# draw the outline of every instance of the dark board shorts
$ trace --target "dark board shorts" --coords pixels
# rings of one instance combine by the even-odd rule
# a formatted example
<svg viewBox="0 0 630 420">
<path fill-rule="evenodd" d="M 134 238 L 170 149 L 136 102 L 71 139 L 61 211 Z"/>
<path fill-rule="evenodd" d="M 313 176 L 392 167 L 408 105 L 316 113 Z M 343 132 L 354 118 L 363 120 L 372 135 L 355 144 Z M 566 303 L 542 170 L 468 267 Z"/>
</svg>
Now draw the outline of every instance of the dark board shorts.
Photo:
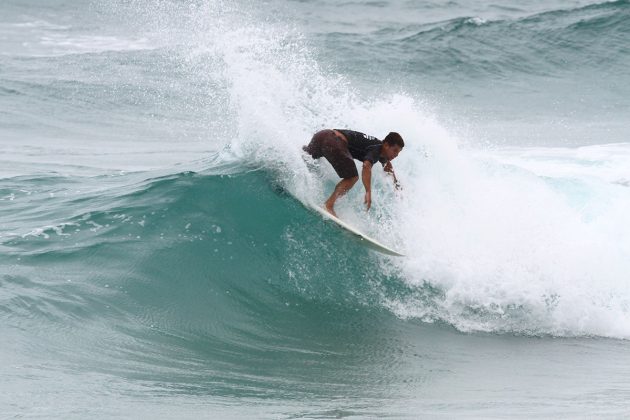
<svg viewBox="0 0 630 420">
<path fill-rule="evenodd" d="M 328 160 L 335 170 L 339 177 L 344 178 L 350 178 L 358 176 L 358 171 L 354 161 L 349 151 L 347 143 L 335 134 L 334 130 L 322 130 L 315 134 L 309 144 L 303 149 L 315 159 L 324 157 Z"/>
</svg>

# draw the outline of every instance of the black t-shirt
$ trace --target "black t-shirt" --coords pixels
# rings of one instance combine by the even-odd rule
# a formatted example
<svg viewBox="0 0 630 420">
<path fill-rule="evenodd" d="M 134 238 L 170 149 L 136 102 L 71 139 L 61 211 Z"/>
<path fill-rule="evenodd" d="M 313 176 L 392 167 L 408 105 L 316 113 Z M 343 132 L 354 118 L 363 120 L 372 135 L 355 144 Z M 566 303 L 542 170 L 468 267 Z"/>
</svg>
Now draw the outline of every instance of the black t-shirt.
<svg viewBox="0 0 630 420">
<path fill-rule="evenodd" d="M 387 162 L 386 158 L 380 156 L 382 145 L 382 141 L 376 138 L 357 131 L 335 129 L 344 135 L 348 141 L 348 146 L 350 153 L 354 159 L 356 159 L 362 162 L 369 161 L 373 164 L 379 161 L 383 165 Z"/>
</svg>

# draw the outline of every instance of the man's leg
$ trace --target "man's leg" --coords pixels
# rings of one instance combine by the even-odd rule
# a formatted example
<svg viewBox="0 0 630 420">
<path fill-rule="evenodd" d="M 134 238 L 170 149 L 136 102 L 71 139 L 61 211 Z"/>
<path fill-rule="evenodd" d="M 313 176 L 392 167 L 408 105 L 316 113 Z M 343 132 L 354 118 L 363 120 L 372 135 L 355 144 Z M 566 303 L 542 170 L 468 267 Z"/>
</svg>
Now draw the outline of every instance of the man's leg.
<svg viewBox="0 0 630 420">
<path fill-rule="evenodd" d="M 334 205 L 337 199 L 347 193 L 354 185 L 358 180 L 358 175 L 353 177 L 347 178 L 342 179 L 336 186 L 331 196 L 327 199 L 325 203 L 325 207 L 329 213 L 336 217 L 337 216 L 334 210 Z"/>
</svg>

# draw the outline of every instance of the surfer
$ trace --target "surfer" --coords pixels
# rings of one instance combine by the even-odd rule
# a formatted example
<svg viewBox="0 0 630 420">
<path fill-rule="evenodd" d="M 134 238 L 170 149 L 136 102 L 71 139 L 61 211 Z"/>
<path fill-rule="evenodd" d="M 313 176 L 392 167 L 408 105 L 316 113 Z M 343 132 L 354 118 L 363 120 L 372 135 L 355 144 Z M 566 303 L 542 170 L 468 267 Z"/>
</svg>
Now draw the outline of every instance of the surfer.
<svg viewBox="0 0 630 420">
<path fill-rule="evenodd" d="M 347 193 L 358 180 L 358 171 L 353 159 L 357 159 L 363 163 L 361 176 L 365 191 L 364 202 L 368 210 L 371 206 L 371 175 L 373 163 L 380 162 L 386 172 L 392 174 L 395 186 L 398 190 L 399 186 L 390 160 L 396 158 L 404 146 L 404 142 L 401 136 L 395 132 L 391 132 L 381 141 L 376 138 L 357 131 L 333 129 L 318 131 L 308 145 L 302 148 L 315 159 L 325 157 L 333 167 L 341 180 L 325 203 L 325 209 L 335 217 L 334 205 L 337 199 Z"/>
</svg>

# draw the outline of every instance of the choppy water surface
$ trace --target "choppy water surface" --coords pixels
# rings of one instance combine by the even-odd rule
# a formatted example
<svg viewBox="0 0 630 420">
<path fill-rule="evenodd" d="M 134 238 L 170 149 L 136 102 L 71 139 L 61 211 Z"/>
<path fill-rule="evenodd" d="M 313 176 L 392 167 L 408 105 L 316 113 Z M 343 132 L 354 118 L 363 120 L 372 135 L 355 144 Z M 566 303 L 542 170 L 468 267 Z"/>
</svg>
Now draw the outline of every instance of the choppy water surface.
<svg viewBox="0 0 630 420">
<path fill-rule="evenodd" d="M 129 2 L 9 1 L 0 6 L 0 358 L 2 413 L 9 418 L 137 418 L 147 416 L 159 418 L 516 417 L 622 417 L 628 412 L 630 351 L 630 147 L 628 143 L 630 2 L 609 2 L 436 2 L 419 5 L 408 1 Z M 321 127 L 350 127 L 381 137 L 390 131 L 400 131 L 408 144 L 394 164 L 404 189 L 396 193 L 382 171 L 374 172 L 374 209 L 364 214 L 360 187 L 339 203 L 340 216 L 408 254 L 402 260 L 376 255 L 305 208 L 307 200 L 322 201 L 337 179 L 328 164 L 306 166 L 300 148 Z"/>
</svg>

